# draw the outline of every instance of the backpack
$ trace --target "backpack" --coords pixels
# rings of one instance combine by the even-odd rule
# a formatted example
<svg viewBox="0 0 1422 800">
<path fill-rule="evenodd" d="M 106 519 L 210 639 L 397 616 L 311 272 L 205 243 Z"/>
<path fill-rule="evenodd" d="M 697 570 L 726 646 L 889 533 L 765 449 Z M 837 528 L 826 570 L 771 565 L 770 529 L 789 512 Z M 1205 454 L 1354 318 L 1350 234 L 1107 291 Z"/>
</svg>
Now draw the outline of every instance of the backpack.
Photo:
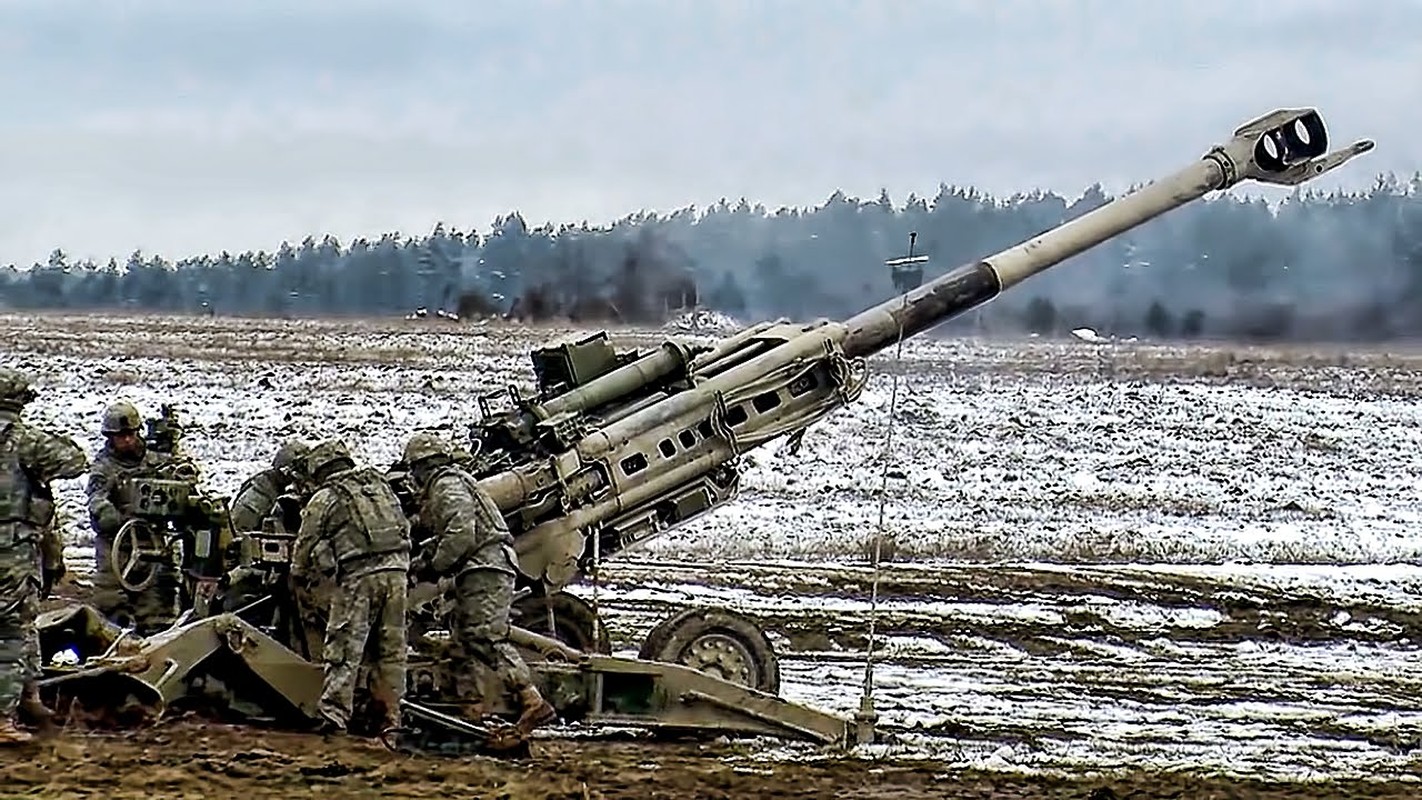
<svg viewBox="0 0 1422 800">
<path fill-rule="evenodd" d="M 348 510 L 351 524 L 334 533 L 334 550 L 338 564 L 344 564 L 374 556 L 398 552 L 408 553 L 410 548 L 409 524 L 396 496 L 379 472 L 369 467 L 345 471 L 334 476 L 323 487 L 332 490 Z"/>
<path fill-rule="evenodd" d="M 32 483 L 19 459 L 16 441 L 16 433 L 19 423 L 7 420 L 0 423 L 0 524 L 17 522 L 36 523 L 30 518 Z"/>
</svg>

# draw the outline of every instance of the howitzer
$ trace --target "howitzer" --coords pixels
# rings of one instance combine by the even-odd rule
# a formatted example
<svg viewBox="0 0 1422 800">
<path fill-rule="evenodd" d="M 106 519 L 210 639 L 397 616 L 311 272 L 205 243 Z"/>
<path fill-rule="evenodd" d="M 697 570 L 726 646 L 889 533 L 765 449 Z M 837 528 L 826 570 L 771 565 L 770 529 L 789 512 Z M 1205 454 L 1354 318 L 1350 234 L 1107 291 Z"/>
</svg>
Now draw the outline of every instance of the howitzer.
<svg viewBox="0 0 1422 800">
<path fill-rule="evenodd" d="M 949 273 L 842 322 L 764 322 L 710 347 L 669 341 L 651 354 L 616 353 L 605 333 L 532 353 L 539 391 L 529 398 L 512 391 L 513 409 L 485 416 L 471 428 L 471 465 L 515 532 L 524 585 L 551 599 L 596 561 L 698 517 L 733 499 L 739 484 L 741 454 L 766 442 L 796 435 L 858 396 L 867 381 L 866 357 L 990 300 L 1004 289 L 1160 214 L 1246 179 L 1291 186 L 1325 173 L 1373 146 L 1365 141 L 1330 154 L 1322 121 L 1312 109 L 1277 111 L 1249 123 L 1194 165 L 1030 240 Z M 652 629 L 637 659 L 600 655 L 515 626 L 511 638 L 526 654 L 541 689 L 564 719 L 674 729 L 796 736 L 826 743 L 864 742 L 854 721 L 774 697 L 779 674 L 765 636 L 738 615 L 689 609 Z M 131 698 L 146 706 L 211 699 L 232 712 L 250 704 L 263 716 L 287 716 L 298 722 L 314 718 L 321 685 L 320 665 L 271 614 L 283 580 L 254 581 L 250 592 L 233 591 L 222 613 L 186 624 L 122 649 L 119 633 L 86 607 L 52 612 L 38 624 L 47 674 L 40 687 L 49 696 Z M 450 690 L 435 643 L 413 635 L 405 720 L 414 730 L 398 746 L 420 750 L 480 748 L 489 729 L 462 724 L 450 713 Z M 289 533 L 250 534 L 243 563 L 256 572 L 281 570 L 289 560 Z M 514 713 L 507 700 L 490 691 L 485 697 L 502 717 Z"/>
<path fill-rule="evenodd" d="M 1374 147 L 1368 139 L 1330 153 L 1325 125 L 1314 108 L 1277 110 L 1240 126 L 1231 138 L 1183 169 L 1026 241 L 958 268 L 843 321 L 763 322 L 710 346 L 668 341 L 651 353 L 616 353 L 604 333 L 531 353 L 539 389 L 529 397 L 510 386 L 511 408 L 491 414 L 488 396 L 479 398 L 484 414 L 469 430 L 477 477 L 504 513 L 513 532 L 525 582 L 549 595 L 581 577 L 595 558 L 605 558 L 697 518 L 731 500 L 739 491 L 740 455 L 767 442 L 800 434 L 836 409 L 857 399 L 866 383 L 866 358 L 990 301 L 1006 289 L 1164 213 L 1245 181 L 1291 186 L 1316 178 Z"/>
</svg>

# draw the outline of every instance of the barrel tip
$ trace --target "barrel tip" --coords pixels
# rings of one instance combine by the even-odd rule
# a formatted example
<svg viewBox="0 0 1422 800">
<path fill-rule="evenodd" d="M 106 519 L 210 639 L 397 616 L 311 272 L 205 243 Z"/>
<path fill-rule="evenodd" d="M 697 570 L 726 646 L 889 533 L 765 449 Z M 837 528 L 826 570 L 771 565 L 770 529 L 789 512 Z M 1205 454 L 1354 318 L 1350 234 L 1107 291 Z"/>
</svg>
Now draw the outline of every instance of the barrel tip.
<svg viewBox="0 0 1422 800">
<path fill-rule="evenodd" d="M 1368 139 L 1363 139 L 1355 142 L 1350 149 L 1352 153 L 1357 154 L 1365 153 L 1371 151 L 1375 146 L 1374 140 Z"/>
</svg>

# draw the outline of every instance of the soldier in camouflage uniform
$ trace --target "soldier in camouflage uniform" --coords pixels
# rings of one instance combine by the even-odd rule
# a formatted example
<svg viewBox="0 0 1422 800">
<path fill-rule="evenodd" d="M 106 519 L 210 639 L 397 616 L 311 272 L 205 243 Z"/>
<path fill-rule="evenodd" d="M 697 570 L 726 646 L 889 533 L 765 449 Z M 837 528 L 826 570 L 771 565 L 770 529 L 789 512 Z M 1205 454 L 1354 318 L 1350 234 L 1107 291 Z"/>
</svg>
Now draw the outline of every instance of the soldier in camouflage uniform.
<svg viewBox="0 0 1422 800">
<path fill-rule="evenodd" d="M 505 520 L 495 503 L 466 470 L 456 463 L 451 445 L 436 435 L 422 432 L 410 438 L 403 454 L 419 499 L 419 521 L 434 534 L 435 543 L 432 555 L 418 558 L 412 570 L 417 577 L 433 580 L 446 575 L 454 579 L 455 597 L 450 630 L 457 665 L 483 664 L 500 680 L 504 689 L 518 699 L 522 713 L 516 725 L 525 736 L 535 728 L 556 718 L 556 711 L 535 688 L 529 669 L 508 638 L 517 559 Z M 456 688 L 464 704 L 465 715 L 476 718 L 485 712 L 472 668 L 456 668 Z"/>
<path fill-rule="evenodd" d="M 130 402 L 120 401 L 110 405 L 104 412 L 102 423 L 105 445 L 95 456 L 86 489 L 90 522 L 96 534 L 93 605 L 108 618 L 125 627 L 133 626 L 139 636 L 147 635 L 169 628 L 178 616 L 179 581 L 177 561 L 158 563 L 156 581 L 143 592 L 132 592 L 123 587 L 110 564 L 110 553 L 120 528 L 131 518 L 127 512 L 130 499 L 126 496 L 128 479 L 153 474 L 171 463 L 171 456 L 149 449 L 140 433 L 144 427 L 142 416 Z"/>
<path fill-rule="evenodd" d="M 299 440 L 291 440 L 282 445 L 274 455 L 271 466 L 250 477 L 239 489 L 232 503 L 231 516 L 234 531 L 241 532 L 260 531 L 264 520 L 273 513 L 278 497 L 304 478 L 304 471 L 300 462 L 310 451 L 309 445 Z"/>
<path fill-rule="evenodd" d="M 372 695 L 386 728 L 400 726 L 399 702 L 406 689 L 407 630 L 406 626 L 407 578 L 410 559 L 409 525 L 398 500 L 379 470 L 356 466 L 345 445 L 334 439 L 315 445 L 305 459 L 306 469 L 317 488 L 304 510 L 294 547 L 291 578 L 298 585 L 320 581 L 330 585 L 323 653 L 324 677 L 319 707 L 322 733 L 345 732 L 351 721 L 358 670 L 367 665 L 373 680 Z"/>
<path fill-rule="evenodd" d="M 88 465 L 84 452 L 72 439 L 42 431 L 19 421 L 22 408 L 35 397 L 25 376 L 13 370 L 0 367 L 0 745 L 27 741 L 31 736 L 17 727 L 15 718 L 23 696 L 31 706 L 38 705 L 37 685 L 40 669 L 38 636 L 35 626 L 40 590 L 46 591 L 63 572 L 62 553 L 55 553 L 58 535 L 53 529 L 54 509 L 50 484 L 53 479 L 81 477 Z M 32 706 L 31 716 L 41 716 Z"/>
</svg>

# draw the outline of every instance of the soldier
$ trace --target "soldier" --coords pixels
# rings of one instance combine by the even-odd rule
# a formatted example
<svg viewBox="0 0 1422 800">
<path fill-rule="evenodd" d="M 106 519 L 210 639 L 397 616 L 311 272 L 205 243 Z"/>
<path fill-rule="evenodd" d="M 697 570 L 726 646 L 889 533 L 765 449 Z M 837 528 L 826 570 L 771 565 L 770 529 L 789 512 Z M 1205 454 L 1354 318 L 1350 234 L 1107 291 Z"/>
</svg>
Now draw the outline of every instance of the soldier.
<svg viewBox="0 0 1422 800">
<path fill-rule="evenodd" d="M 433 580 L 445 575 L 454 578 L 455 600 L 450 629 L 457 665 L 477 662 L 488 667 L 522 707 L 517 726 L 526 737 L 534 728 L 556 719 L 556 711 L 534 687 L 530 670 L 507 638 L 517 560 L 505 520 L 495 503 L 466 470 L 456 463 L 452 447 L 440 437 L 429 433 L 417 433 L 408 441 L 404 454 L 419 503 L 419 519 L 435 536 L 434 554 L 416 559 L 413 571 L 416 577 Z M 478 719 L 485 711 L 472 670 L 466 667 L 456 672 L 456 688 L 463 702 L 465 715 Z"/>
<path fill-rule="evenodd" d="M 264 520 L 272 513 L 279 496 L 303 478 L 304 474 L 299 462 L 310 452 L 309 444 L 299 440 L 290 440 L 282 445 L 275 454 L 270 467 L 259 472 L 247 479 L 239 489 L 233 501 L 231 514 L 233 529 L 238 532 L 260 531 Z"/>
<path fill-rule="evenodd" d="M 38 633 L 35 628 L 39 590 L 47 591 L 63 572 L 62 553 L 56 554 L 57 533 L 52 530 L 54 511 L 50 483 L 53 479 L 81 477 L 88 465 L 84 452 L 72 439 L 42 431 L 19 421 L 22 408 L 35 397 L 27 378 L 17 371 L 0 367 L 0 745 L 29 741 L 30 735 L 17 727 L 15 716 L 23 700 L 31 716 L 48 717 L 38 699 L 37 683 L 40 673 Z"/>
<path fill-rule="evenodd" d="M 372 692 L 386 729 L 400 726 L 399 700 L 405 695 L 407 645 L 406 612 L 410 546 L 408 522 L 393 491 L 378 470 L 357 467 L 343 442 L 333 439 L 313 446 L 304 462 L 316 490 L 304 510 L 294 549 L 291 576 L 296 587 L 322 581 L 330 588 L 323 650 L 324 678 L 319 707 L 322 733 L 345 732 L 352 718 L 356 677 L 361 666 L 368 666 L 376 686 Z"/>
<path fill-rule="evenodd" d="M 136 407 L 125 400 L 110 405 L 104 412 L 101 429 L 106 443 L 95 457 L 86 488 L 90 521 L 96 535 L 93 603 L 100 612 L 120 625 L 134 627 L 137 635 L 144 636 L 166 629 L 177 619 L 179 590 L 178 564 L 166 561 L 157 565 L 155 582 L 143 592 L 133 592 L 123 587 L 110 564 L 110 552 L 120 529 L 130 518 L 126 510 L 130 499 L 126 495 L 127 479 L 155 473 L 170 462 L 169 457 L 149 449 L 141 434 L 145 423 Z"/>
</svg>

